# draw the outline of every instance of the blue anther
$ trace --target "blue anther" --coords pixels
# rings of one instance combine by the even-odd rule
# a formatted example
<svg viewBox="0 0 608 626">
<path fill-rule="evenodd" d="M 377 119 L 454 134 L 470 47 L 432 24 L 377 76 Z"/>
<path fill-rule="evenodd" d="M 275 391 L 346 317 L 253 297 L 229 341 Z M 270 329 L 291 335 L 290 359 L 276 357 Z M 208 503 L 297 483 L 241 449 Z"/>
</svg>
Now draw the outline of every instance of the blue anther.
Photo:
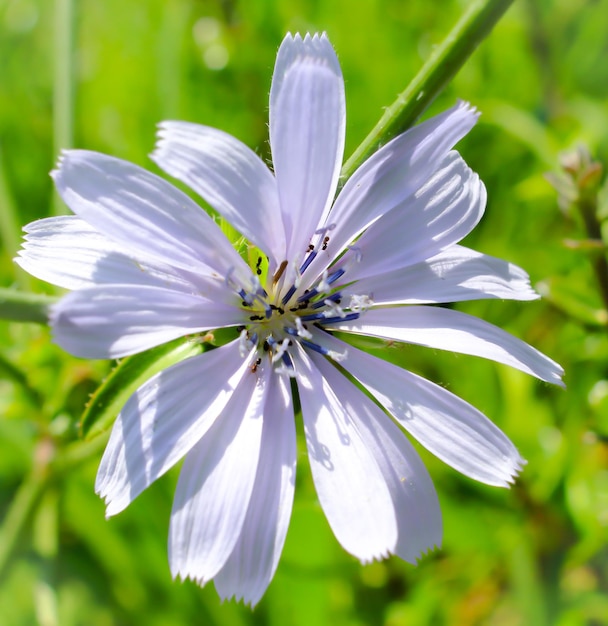
<svg viewBox="0 0 608 626">
<path fill-rule="evenodd" d="M 292 285 L 289 289 L 285 296 L 282 299 L 282 304 L 285 306 L 295 292 L 297 290 L 296 289 L 295 285 Z"/>
<path fill-rule="evenodd" d="M 289 368 L 293 370 L 293 363 L 290 356 L 289 356 L 288 352 L 284 352 L 281 356 L 282 359 L 284 364 Z"/>
<path fill-rule="evenodd" d="M 316 313 L 314 314 L 310 314 L 302 316 L 299 318 L 303 321 L 301 322 L 312 321 L 317 321 L 326 319 L 323 313 Z"/>
<path fill-rule="evenodd" d="M 333 283 L 338 279 L 345 273 L 344 269 L 340 268 L 333 273 L 329 276 L 328 277 L 326 281 L 329 285 Z"/>
<path fill-rule="evenodd" d="M 298 298 L 297 302 L 302 302 L 310 299 L 314 297 L 320 293 L 317 289 L 313 289 L 308 291 Z"/>
<path fill-rule="evenodd" d="M 300 274 L 303 274 L 304 272 L 317 255 L 317 251 L 312 251 L 309 255 L 305 260 L 300 268 Z"/>
<path fill-rule="evenodd" d="M 326 300 L 333 302 L 339 303 L 339 300 L 340 302 L 342 296 L 340 292 L 336 292 L 336 293 L 329 296 L 323 300 L 320 300 L 312 304 L 311 307 L 313 309 L 317 309 L 327 305 L 324 304 Z"/>
<path fill-rule="evenodd" d="M 313 342 L 303 339 L 300 340 L 301 345 L 309 348 L 314 351 L 326 356 L 329 354 L 329 350 L 322 346 Z"/>
<path fill-rule="evenodd" d="M 343 317 L 337 316 L 326 318 L 323 321 L 323 325 L 332 324 L 351 321 L 359 318 L 361 314 L 357 313 L 349 313 Z"/>
</svg>

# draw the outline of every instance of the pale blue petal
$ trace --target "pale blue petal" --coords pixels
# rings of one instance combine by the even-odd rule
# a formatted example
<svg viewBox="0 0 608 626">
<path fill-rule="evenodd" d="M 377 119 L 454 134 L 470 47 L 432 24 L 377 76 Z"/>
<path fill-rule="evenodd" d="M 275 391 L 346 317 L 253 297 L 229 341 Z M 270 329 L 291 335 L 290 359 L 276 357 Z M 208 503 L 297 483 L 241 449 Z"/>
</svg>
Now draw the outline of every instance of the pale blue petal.
<svg viewBox="0 0 608 626">
<path fill-rule="evenodd" d="M 192 188 L 251 242 L 268 254 L 275 266 L 286 258 L 286 246 L 275 178 L 264 162 L 249 148 L 229 134 L 213 128 L 185 122 L 168 121 L 160 124 L 158 144 L 151 157 L 160 167 Z"/>
<path fill-rule="evenodd" d="M 343 155 L 345 127 L 345 102 L 343 78 L 335 52 L 324 34 L 304 37 L 287 35 L 280 46 L 273 76 L 270 98 L 270 142 L 282 213 L 291 260 L 296 260 L 305 253 L 313 233 L 330 208 L 335 192 Z"/>
<path fill-rule="evenodd" d="M 513 367 L 548 382 L 562 386 L 563 369 L 555 362 L 531 346 L 494 325 L 467 314 L 446 308 L 425 306 L 412 306 L 368 310 L 357 320 L 333 324 L 332 329 L 421 345 L 434 348 L 487 358 Z"/>
<path fill-rule="evenodd" d="M 400 205 L 381 217 L 367 229 L 340 261 L 339 266 L 349 265 L 356 258 L 347 274 L 348 281 L 377 275 L 430 258 L 442 250 L 456 243 L 470 233 L 482 217 L 486 202 L 486 194 L 484 185 L 458 154 L 452 151 L 444 158 L 440 167 L 418 191 Z"/>
<path fill-rule="evenodd" d="M 349 179 L 340 193 L 326 221 L 327 226 L 335 226 L 329 233 L 330 239 L 325 250 L 318 250 L 318 255 L 307 271 L 308 275 L 320 274 L 356 236 L 378 218 L 405 201 L 425 183 L 440 166 L 443 160 L 454 144 L 470 130 L 477 120 L 478 113 L 466 103 L 461 102 L 452 108 L 412 128 L 391 141 L 369 157 Z"/>
<path fill-rule="evenodd" d="M 266 367 L 246 374 L 223 412 L 203 437 L 188 453 L 181 471 L 175 494 L 169 533 L 169 561 L 173 577 L 190 578 L 203 585 L 215 576 L 225 564 L 241 534 L 254 485 L 259 458 L 264 418 L 264 407 L 271 370 Z"/>
<path fill-rule="evenodd" d="M 333 532 L 343 548 L 364 562 L 385 557 L 396 549 L 398 529 L 395 507 L 381 469 L 346 409 L 345 403 L 357 402 L 358 397 L 348 398 L 337 397 L 332 388 L 333 378 L 327 380 L 312 362 L 303 349 L 299 348 L 294 358 L 309 458 L 312 474 L 319 500 Z M 342 376 L 336 371 L 334 376 Z"/>
<path fill-rule="evenodd" d="M 397 518 L 398 539 L 393 553 L 413 564 L 427 551 L 441 544 L 442 534 L 441 512 L 438 498 L 429 474 L 415 449 L 395 424 L 366 396 L 341 374 L 323 357 L 312 353 L 311 358 L 326 380 L 330 381 L 333 391 L 341 401 L 345 410 L 378 464 L 391 494 Z"/>
<path fill-rule="evenodd" d="M 217 591 L 222 599 L 235 598 L 253 606 L 258 603 L 273 577 L 282 551 L 290 520 L 294 493 L 297 454 L 295 425 L 291 395 L 288 379 L 274 374 L 270 377 L 268 393 L 264 410 L 264 422 L 259 463 L 255 482 L 243 528 L 232 553 L 224 566 L 214 579 Z"/>
<path fill-rule="evenodd" d="M 444 303 L 479 299 L 494 298 L 520 300 L 533 300 L 541 297 L 531 288 L 528 274 L 522 269 L 508 262 L 455 244 L 430 259 L 410 265 L 397 266 L 389 272 L 358 281 L 341 290 L 345 300 L 354 295 L 368 295 L 377 305 L 402 304 Z"/>
<path fill-rule="evenodd" d="M 88 358 L 118 358 L 154 347 L 181 336 L 215 328 L 240 325 L 247 320 L 247 315 L 241 309 L 209 300 L 197 294 L 190 294 L 160 287 L 135 285 L 105 285 L 75 291 L 65 296 L 51 308 L 50 319 L 54 339 L 63 349 L 77 356 Z"/>
<path fill-rule="evenodd" d="M 172 266 L 203 273 L 214 273 L 223 278 L 232 273 L 247 284 L 251 272 L 212 219 L 185 194 L 164 180 L 131 163 L 90 151 L 74 150 L 63 153 L 58 169 L 52 173 L 58 191 L 70 209 L 118 245 L 125 246 L 135 255 L 142 255 Z"/>
<path fill-rule="evenodd" d="M 512 482 L 524 463 L 516 448 L 502 431 L 477 409 L 443 388 L 397 366 L 367 354 L 327 334 L 315 330 L 313 334 L 316 341 L 321 342 L 328 348 L 348 355 L 340 364 L 360 382 L 399 423 L 405 429 L 432 453 L 461 473 L 486 484 L 506 487 Z"/>
<path fill-rule="evenodd" d="M 24 229 L 26 233 L 23 246 L 15 260 L 22 268 L 38 278 L 67 289 L 78 289 L 103 284 L 125 284 L 159 286 L 188 292 L 196 291 L 197 285 L 188 278 L 185 273 L 164 264 L 130 256 L 124 246 L 117 245 L 79 217 L 71 215 L 46 218 L 28 224 Z"/>
<path fill-rule="evenodd" d="M 188 453 L 222 413 L 244 379 L 251 376 L 249 359 L 242 359 L 237 341 L 178 363 L 154 376 L 140 387 L 125 404 L 115 423 L 98 471 L 95 490 L 107 503 L 106 515 L 110 516 L 118 513 L 128 506 L 132 500 Z"/>
</svg>

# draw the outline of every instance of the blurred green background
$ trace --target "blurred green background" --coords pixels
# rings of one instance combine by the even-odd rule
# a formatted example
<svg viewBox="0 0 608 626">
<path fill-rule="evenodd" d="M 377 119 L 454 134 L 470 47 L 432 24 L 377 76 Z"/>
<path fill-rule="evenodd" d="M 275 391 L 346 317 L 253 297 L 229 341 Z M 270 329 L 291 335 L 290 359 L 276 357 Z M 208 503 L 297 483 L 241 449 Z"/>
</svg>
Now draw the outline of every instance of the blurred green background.
<svg viewBox="0 0 608 626">
<path fill-rule="evenodd" d="M 571 207 L 558 207 L 557 194 L 543 174 L 558 170 L 558 154 L 584 141 L 599 160 L 608 163 L 608 0 L 518 0 L 426 115 L 440 111 L 462 97 L 481 109 L 481 121 L 459 149 L 488 186 L 487 215 L 466 244 L 523 266 L 546 297 L 536 303 L 482 302 L 459 307 L 504 327 L 548 354 L 566 368 L 567 391 L 555 389 L 508 368 L 480 360 L 410 347 L 390 347 L 378 353 L 442 384 L 480 408 L 510 436 L 529 463 L 511 491 L 483 486 L 461 476 L 421 449 L 439 492 L 445 527 L 444 545 L 414 567 L 393 559 L 363 567 L 343 551 L 333 537 L 316 500 L 302 444 L 294 512 L 285 550 L 273 583 L 255 611 L 231 602 L 221 604 L 211 584 L 204 588 L 171 580 L 165 553 L 175 471 L 160 480 L 117 517 L 108 521 L 92 488 L 104 438 L 59 468 L 48 464 L 78 438 L 77 426 L 84 404 L 111 367 L 109 363 L 80 361 L 58 350 L 45 327 L 0 323 L 0 622 L 2 626 L 224 625 L 408 625 L 579 626 L 608 624 L 608 327 L 592 264 L 603 251 L 575 243 L 587 238 L 582 221 Z M 73 146 L 102 151 L 154 169 L 146 155 L 153 149 L 155 126 L 162 119 L 183 119 L 228 130 L 267 158 L 267 100 L 275 54 L 286 31 L 327 31 L 341 61 L 347 93 L 347 156 L 355 148 L 467 7 L 466 0 L 333 0 L 0 0 L 0 286 L 44 292 L 50 288 L 20 273 L 12 262 L 22 225 L 59 209 L 48 175 L 61 148 Z M 600 218 L 608 212 L 605 190 L 600 193 Z"/>
</svg>

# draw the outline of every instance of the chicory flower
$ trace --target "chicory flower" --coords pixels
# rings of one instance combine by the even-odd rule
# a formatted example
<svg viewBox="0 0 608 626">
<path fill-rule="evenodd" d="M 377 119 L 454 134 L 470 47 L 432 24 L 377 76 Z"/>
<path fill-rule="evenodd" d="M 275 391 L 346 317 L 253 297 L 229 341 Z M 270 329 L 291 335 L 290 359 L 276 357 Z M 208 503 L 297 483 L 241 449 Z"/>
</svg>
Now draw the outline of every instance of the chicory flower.
<svg viewBox="0 0 608 626">
<path fill-rule="evenodd" d="M 480 220 L 487 200 L 484 185 L 452 146 L 474 126 L 478 113 L 464 102 L 393 139 L 362 164 L 336 196 L 344 146 L 345 114 L 344 86 L 338 59 L 326 36 L 286 36 L 279 50 L 270 93 L 270 141 L 274 171 L 237 139 L 213 128 L 182 122 L 163 122 L 153 160 L 165 171 L 191 187 L 258 250 L 248 264 L 208 214 L 173 185 L 135 165 L 96 152 L 65 151 L 53 176 L 57 189 L 74 214 L 30 223 L 18 263 L 33 275 L 71 290 L 52 310 L 51 323 L 55 341 L 72 354 L 88 358 L 122 358 L 177 338 L 220 328 L 234 329 L 231 342 L 171 366 L 150 379 L 129 399 L 117 419 L 99 469 L 95 490 L 106 500 L 108 516 L 120 512 L 151 483 L 184 458 L 171 515 L 168 557 L 173 575 L 215 584 L 221 598 L 236 597 L 253 605 L 259 601 L 276 571 L 291 515 L 296 469 L 296 438 L 292 389 L 297 388 L 312 475 L 320 502 L 335 536 L 345 549 L 364 563 L 394 554 L 410 562 L 441 542 L 442 526 L 438 499 L 428 472 L 399 425 L 435 455 L 465 475 L 490 485 L 507 486 L 524 463 L 511 441 L 479 411 L 440 386 L 352 346 L 342 337 L 357 334 L 484 357 L 519 369 L 551 383 L 560 383 L 562 368 L 541 353 L 491 324 L 437 304 L 481 298 L 529 300 L 537 298 L 523 269 L 458 244 Z"/>
</svg>

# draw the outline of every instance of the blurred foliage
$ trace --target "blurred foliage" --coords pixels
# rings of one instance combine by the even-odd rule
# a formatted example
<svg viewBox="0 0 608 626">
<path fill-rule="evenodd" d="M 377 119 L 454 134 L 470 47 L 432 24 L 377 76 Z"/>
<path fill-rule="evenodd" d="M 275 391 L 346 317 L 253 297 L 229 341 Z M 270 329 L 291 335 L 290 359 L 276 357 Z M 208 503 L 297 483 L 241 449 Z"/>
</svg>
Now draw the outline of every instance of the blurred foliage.
<svg viewBox="0 0 608 626">
<path fill-rule="evenodd" d="M 421 449 L 438 489 L 444 516 L 445 544 L 413 567 L 395 559 L 362 567 L 337 545 L 316 500 L 302 446 L 296 502 L 286 547 L 275 579 L 255 612 L 235 603 L 220 603 L 213 589 L 170 580 L 165 544 L 176 471 L 149 488 L 124 513 L 108 521 L 92 486 L 104 439 L 98 436 L 82 458 L 72 453 L 84 404 L 110 369 L 110 364 L 73 359 L 53 345 L 47 329 L 12 323 L 0 324 L 0 516 L 5 544 L 0 544 L 0 623 L 4 626 L 74 626 L 223 624 L 389 626 L 409 625 L 576 626 L 608 624 L 608 327 L 596 260 L 605 253 L 607 204 L 605 186 L 595 196 L 600 239 L 589 237 L 584 217 L 549 184 L 544 173 L 559 170 L 559 154 L 583 142 L 598 162 L 608 164 L 608 0 L 518 0 L 428 113 L 437 112 L 462 97 L 481 109 L 481 121 L 459 148 L 488 186 L 487 215 L 466 244 L 524 266 L 546 298 L 535 303 L 479 302 L 462 306 L 533 344 L 566 367 L 567 391 L 552 388 L 499 365 L 412 347 L 383 347 L 382 356 L 440 382 L 484 411 L 511 437 L 529 463 L 511 491 L 485 487 L 461 476 Z M 103 151 L 155 169 L 146 156 L 153 148 L 155 124 L 164 119 L 194 120 L 231 132 L 267 158 L 267 98 L 275 54 L 285 31 L 327 31 L 340 57 L 347 90 L 347 155 L 354 149 L 462 13 L 467 1 L 321 0 L 0 0 L 0 267 L 1 285 L 51 289 L 21 274 L 12 263 L 21 224 L 50 214 L 56 205 L 49 175 L 61 147 L 75 146 Z M 60 50 L 67 46 L 71 68 Z"/>
</svg>

